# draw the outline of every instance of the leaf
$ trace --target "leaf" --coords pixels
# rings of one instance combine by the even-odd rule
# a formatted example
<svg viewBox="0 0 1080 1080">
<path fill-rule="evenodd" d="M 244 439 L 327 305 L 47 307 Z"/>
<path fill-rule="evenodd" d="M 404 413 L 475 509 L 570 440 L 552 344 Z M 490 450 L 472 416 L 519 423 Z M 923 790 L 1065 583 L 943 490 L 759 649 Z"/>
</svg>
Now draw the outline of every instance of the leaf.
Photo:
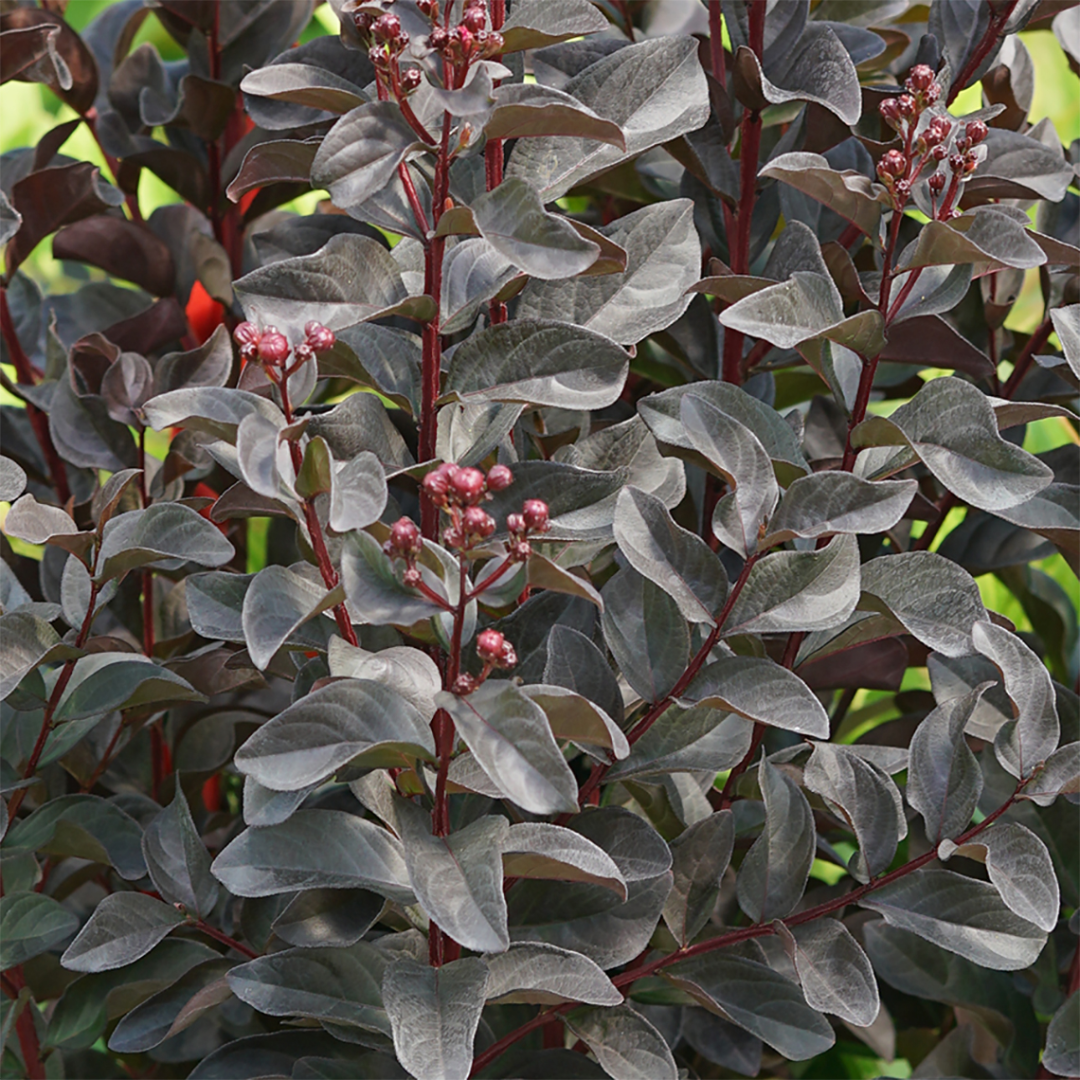
<svg viewBox="0 0 1080 1080">
<path fill-rule="evenodd" d="M 641 817 L 623 808 L 606 807 L 601 809 L 588 809 L 579 814 L 569 822 L 569 827 L 592 841 L 609 854 L 627 881 L 653 880 L 671 867 L 672 857 L 668 846 L 652 826 Z"/>
<path fill-rule="evenodd" d="M 822 1053 L 834 1044 L 835 1038 L 832 1028 L 821 1014 L 808 1005 L 798 985 L 763 964 L 743 957 L 721 952 L 698 956 L 665 969 L 665 977 L 697 998 L 706 1008 L 757 1036 L 789 1060 L 805 1060 Z"/>
<path fill-rule="evenodd" d="M 941 315 L 913 313 L 909 316 L 905 310 L 909 301 L 905 301 L 905 306 L 889 327 L 889 337 L 880 354 L 880 360 L 923 367 L 929 354 L 933 356 L 936 364 L 959 371 L 979 379 L 989 376 L 993 367 L 986 355 L 960 334 Z M 917 295 L 917 285 L 911 295 Z M 924 273 L 920 279 L 929 276 Z"/>
<path fill-rule="evenodd" d="M 391 179 L 410 151 L 422 145 L 396 102 L 381 101 L 363 104 L 342 116 L 325 136 L 311 165 L 311 180 L 313 187 L 327 188 L 335 205 L 345 209 L 357 206 L 378 193 Z"/>
<path fill-rule="evenodd" d="M 602 968 L 609 969 L 633 960 L 647 945 L 656 927 L 672 882 L 670 871 L 628 882 L 627 901 L 611 904 L 611 892 L 598 886 L 568 884 L 560 882 L 541 883 L 523 882 L 510 891 L 512 940 L 552 944 L 585 955 Z"/>
<path fill-rule="evenodd" d="M 272 924 L 274 934 L 290 945 L 306 949 L 325 946 L 342 948 L 355 945 L 379 917 L 385 905 L 382 897 L 362 889 L 312 889 L 296 895 Z"/>
<path fill-rule="evenodd" d="M 607 853 L 594 842 L 566 827 L 540 822 L 527 822 L 511 825 L 503 844 L 503 871 L 506 877 L 589 882 L 610 889 L 625 901 L 627 893 L 625 880 L 618 867 Z"/>
<path fill-rule="evenodd" d="M 69 659 L 80 654 L 73 646 L 65 645 L 50 624 L 40 617 L 24 611 L 15 611 L 0 616 L 0 629 L 5 645 L 0 654 L 0 699 L 5 698 L 14 691 L 24 677 L 42 663 L 55 659 Z"/>
<path fill-rule="evenodd" d="M 159 431 L 169 427 L 179 427 L 208 434 L 214 437 L 235 444 L 238 426 L 248 415 L 259 414 L 272 423 L 278 431 L 284 426 L 284 416 L 275 404 L 267 399 L 244 390 L 207 386 L 170 390 L 147 401 L 142 410 L 148 426 Z"/>
<path fill-rule="evenodd" d="M 504 952 L 509 946 L 506 900 L 503 895 L 501 849 L 509 827 L 504 818 L 490 816 L 481 818 L 448 836 L 432 836 L 430 814 L 413 803 L 398 799 L 395 803 L 399 831 L 403 841 L 410 882 L 421 906 L 430 919 L 464 947 L 479 952 Z"/>
<path fill-rule="evenodd" d="M 865 1028 L 872 1024 L 880 1012 L 880 1000 L 875 976 L 869 960 L 856 940 L 838 919 L 823 918 L 782 933 L 787 948 L 793 953 L 792 957 L 807 1004 L 818 1011 L 830 1013 L 857 1027 Z"/>
<path fill-rule="evenodd" d="M 1047 1028 L 1045 1050 L 1041 1061 L 1046 1069 L 1059 1076 L 1066 1076 L 1080 1071 L 1080 1027 L 1077 1023 L 1077 1013 L 1080 1008 L 1080 994 L 1073 992 L 1054 1014 Z"/>
<path fill-rule="evenodd" d="M 992 970 L 1020 970 L 1034 963 L 1046 940 L 1046 934 L 1032 923 L 1008 910 L 994 885 L 940 869 L 923 868 L 876 890 L 860 900 L 860 905 L 882 913 L 890 925 L 911 931 L 928 941 Z"/>
<path fill-rule="evenodd" d="M 510 799 L 530 813 L 545 814 L 577 811 L 577 784 L 556 742 L 544 711 L 510 682 L 491 681 L 464 698 L 443 691 L 436 698 L 436 704 L 450 714 L 460 735 L 492 782 Z"/>
<path fill-rule="evenodd" d="M 100 716 L 115 709 L 132 708 L 168 702 L 201 701 L 205 699 L 177 674 L 138 654 L 99 652 L 79 658 L 53 713 L 54 722 L 73 721 L 96 715 Z"/>
<path fill-rule="evenodd" d="M 134 283 L 156 296 L 166 296 L 172 292 L 175 273 L 172 258 L 168 246 L 146 226 L 106 215 L 96 215 L 67 226 L 55 234 L 53 240 L 53 258 L 85 262 L 101 268 L 112 275 Z"/>
<path fill-rule="evenodd" d="M 619 397 L 629 368 L 628 355 L 611 340 L 599 334 L 553 321 L 519 319 L 494 325 L 467 338 L 453 353 L 443 393 L 452 398 L 469 402 L 494 401 L 520 401 L 531 404 L 580 409 L 604 408 Z"/>
<path fill-rule="evenodd" d="M 70 515 L 60 508 L 37 502 L 33 494 L 25 493 L 12 505 L 4 519 L 4 532 L 9 536 L 33 544 L 51 543 L 52 538 L 79 534 L 79 530 Z"/>
<path fill-rule="evenodd" d="M 229 987 L 238 998 L 258 1011 L 271 1016 L 297 1016 L 329 1021 L 346 1027 L 389 1034 L 390 1023 L 382 1008 L 381 987 L 386 958 L 368 942 L 359 942 L 347 948 L 286 949 L 232 968 L 226 976 Z"/>
<path fill-rule="evenodd" d="M 1046 761 L 1043 768 L 1037 772 L 1020 793 L 1019 798 L 1031 800 L 1040 806 L 1047 806 L 1054 802 L 1059 794 L 1072 793 L 1080 793 L 1080 742 L 1073 742 L 1058 748 Z"/>
<path fill-rule="evenodd" d="M 61 957 L 61 965 L 70 970 L 86 972 L 98 972 L 126 966 L 145 955 L 174 929 L 185 921 L 183 916 L 170 905 L 141 893 L 111 893 L 102 899 L 88 921 Z"/>
<path fill-rule="evenodd" d="M 643 398 L 638 404 L 638 411 L 659 443 L 684 451 L 696 451 L 695 447 L 681 420 L 681 402 L 688 394 L 698 397 L 751 430 L 772 460 L 775 473 L 785 485 L 810 471 L 793 429 L 774 410 L 739 387 L 719 381 L 691 383 Z M 703 460 L 682 452 L 690 460 Z"/>
<path fill-rule="evenodd" d="M 189 507 L 178 503 L 157 503 L 144 510 L 137 510 L 113 516 L 105 527 L 97 564 L 98 568 L 97 581 L 103 583 L 137 568 L 166 559 L 178 559 L 213 567 L 224 565 L 233 558 L 235 551 L 232 545 L 213 524 Z"/>
<path fill-rule="evenodd" d="M 56 947 L 69 938 L 79 927 L 79 918 L 51 897 L 37 892 L 10 892 L 0 899 L 0 968 L 6 971 Z"/>
<path fill-rule="evenodd" d="M 314 63 L 275 62 L 247 73 L 241 81 L 240 88 L 243 93 L 258 97 L 298 104 L 309 108 L 341 114 L 357 107 L 366 100 L 361 89 L 352 82 L 324 66 Z"/>
<path fill-rule="evenodd" d="M 770 659 L 760 657 L 728 655 L 706 665 L 691 683 L 682 696 L 684 702 L 737 713 L 751 720 L 822 739 L 828 738 L 829 728 L 828 717 L 817 698 L 799 677 Z"/>
<path fill-rule="evenodd" d="M 746 557 L 756 551 L 762 527 L 777 504 L 779 492 L 769 455 L 754 433 L 737 419 L 699 397 L 689 394 L 682 399 L 680 414 L 684 430 L 692 445 L 734 489 L 716 504 L 712 525 L 714 534 L 727 546 Z"/>
<path fill-rule="evenodd" d="M 417 648 L 394 646 L 370 653 L 350 645 L 335 636 L 330 642 L 327 659 L 332 676 L 377 681 L 406 699 L 425 719 L 433 716 L 436 710 L 435 697 L 442 687 L 442 679 L 438 667 L 428 654 Z"/>
<path fill-rule="evenodd" d="M 856 753 L 854 748 L 822 742 L 816 743 L 804 771 L 804 785 L 827 801 L 828 808 L 850 827 L 855 834 L 859 849 L 849 860 L 848 870 L 856 880 L 865 883 L 888 869 L 894 858 L 899 840 L 907 836 L 907 825 L 900 793 L 888 774 Z"/>
<path fill-rule="evenodd" d="M 907 631 L 928 647 L 949 657 L 962 656 L 973 652 L 972 631 L 974 623 L 988 619 L 978 587 L 970 576 L 956 564 L 933 552 L 907 552 L 868 561 L 861 567 L 862 609 L 886 612 L 898 620 Z"/>
<path fill-rule="evenodd" d="M 1056 546 L 1074 571 L 1080 570 L 1080 514 L 1077 510 L 1079 492 L 1076 485 L 1052 483 L 1025 502 L 996 512 L 996 516 L 1048 539 Z"/>
<path fill-rule="evenodd" d="M 177 783 L 173 801 L 150 822 L 143 835 L 142 848 L 148 871 L 159 893 L 169 903 L 181 903 L 200 918 L 205 918 L 212 912 L 218 897 L 218 885 L 210 873 L 211 858 L 195 826 L 182 787 Z"/>
<path fill-rule="evenodd" d="M 432 968 L 409 959 L 399 959 L 387 967 L 382 983 L 382 994 L 392 1026 L 395 1052 L 399 1061 L 418 1080 L 467 1080 L 472 1064 L 474 1039 L 484 1005 L 488 974 L 484 961 L 475 956 Z"/>
<path fill-rule="evenodd" d="M 730 768 L 742 760 L 750 746 L 753 723 L 724 709 L 704 705 L 686 709 L 671 707 L 636 741 L 629 757 L 615 765 L 607 775 L 611 779 L 688 771 L 717 772 Z"/>
<path fill-rule="evenodd" d="M 546 657 L 543 675 L 543 684 L 564 687 L 586 698 L 600 707 L 609 718 L 618 723 L 624 719 L 624 704 L 616 678 L 605 655 L 585 634 L 571 626 L 555 623 L 547 635 Z"/>
<path fill-rule="evenodd" d="M 500 1003 L 554 1004 L 569 1001 L 608 1006 L 620 1004 L 624 997 L 599 967 L 590 959 L 578 953 L 552 945 L 523 943 L 511 945 L 508 951 L 487 958 L 489 977 L 486 993 L 489 1002 Z"/>
<path fill-rule="evenodd" d="M 929 713 L 916 730 L 911 741 L 906 793 L 909 803 L 923 816 L 928 840 L 935 844 L 958 835 L 968 827 L 983 787 L 983 776 L 978 763 L 964 737 L 965 727 L 990 683 L 982 683 L 970 692 L 947 700 Z"/>
<path fill-rule="evenodd" d="M 443 264 L 440 329 L 452 334 L 471 327 L 481 307 L 503 291 L 513 281 L 525 281 L 516 265 L 481 237 L 473 237 L 458 242 L 446 252 Z M 456 455 L 451 459 L 460 464 L 469 464 Z"/>
<path fill-rule="evenodd" d="M 1062 351 L 1071 370 L 1080 378 L 1080 303 L 1053 309 L 1050 313 L 1050 319 L 1061 343 Z"/>
<path fill-rule="evenodd" d="M 1000 764 L 1014 777 L 1025 778 L 1057 749 L 1060 733 L 1054 688 L 1048 671 L 1032 650 L 1017 636 L 987 621 L 975 623 L 972 633 L 975 648 L 994 663 L 1004 677 L 1005 690 L 1012 701 L 1016 712 L 1016 719 L 1007 721 L 994 736 L 995 753 Z"/>
<path fill-rule="evenodd" d="M 663 37 L 632 45 L 595 62 L 566 84 L 563 90 L 600 116 L 619 125 L 625 133 L 626 150 L 590 139 L 547 136 L 517 142 L 510 159 L 506 175 L 523 177 L 536 187 L 545 203 L 557 199 L 578 184 L 628 158 L 701 126 L 707 118 L 709 109 L 705 78 L 697 57 L 697 43 L 689 37 Z M 507 24 L 508 30 L 524 13 L 513 13 Z M 545 6 L 556 0 L 543 0 Z"/>
<path fill-rule="evenodd" d="M 327 594 L 325 586 L 309 577 L 282 566 L 267 566 L 254 576 L 244 595 L 241 617 L 244 637 L 252 663 L 261 671 L 266 669 L 279 649 L 292 638 L 298 628 L 331 607 L 340 594 L 337 589 Z"/>
<path fill-rule="evenodd" d="M 723 327 L 757 338 L 761 338 L 780 348 L 791 348 L 841 323 L 844 319 L 840 296 L 830 277 L 799 269 L 787 280 L 752 293 L 724 310 L 719 317 Z"/>
<path fill-rule="evenodd" d="M 366 888 L 401 903 L 413 903 L 401 842 L 389 832 L 371 822 L 340 810 L 299 810 L 281 825 L 246 829 L 221 851 L 210 868 L 231 893 L 239 896 L 260 897 L 315 888 Z"/>
<path fill-rule="evenodd" d="M 634 690 L 650 703 L 663 699 L 673 688 L 685 669 L 689 655 L 690 637 L 686 622 L 675 601 L 657 585 L 631 567 L 627 567 L 614 575 L 602 589 L 604 608 L 601 617 L 605 641 L 623 675 Z"/>
<path fill-rule="evenodd" d="M 8 859 L 35 852 L 61 856 L 73 856 L 112 866 L 123 879 L 133 882 L 145 876 L 146 867 L 141 850 L 142 829 L 136 820 L 115 803 L 90 795 L 57 796 L 38 807 L 28 817 L 12 823 L 3 841 L 3 856 Z"/>
<path fill-rule="evenodd" d="M 568 1030 L 587 1044 L 606 1073 L 615 1080 L 676 1080 L 678 1069 L 667 1042 L 657 1029 L 629 1005 L 623 1004 L 611 1008 L 593 1009 L 571 1013 L 565 1020 Z"/>
<path fill-rule="evenodd" d="M 1007 214 L 986 205 L 947 222 L 929 221 L 920 231 L 912 250 L 903 252 L 899 260 L 899 270 L 908 270 L 924 266 L 975 263 L 976 273 L 1006 267 L 1029 269 L 1045 264 L 1047 257 L 1025 227 Z"/>
<path fill-rule="evenodd" d="M 742 633 L 790 632 L 822 630 L 842 625 L 851 615 L 859 601 L 860 575 L 858 543 L 852 535 L 844 533 L 834 537 L 824 548 L 812 551 L 779 551 L 768 555 L 755 564 L 725 623 L 725 636 Z"/>
<path fill-rule="evenodd" d="M 953 854 L 965 856 L 985 863 L 991 882 L 997 889 L 1003 901 L 1014 912 L 1049 933 L 1056 928 L 1061 906 L 1060 891 L 1050 855 L 1045 845 L 1033 832 L 1017 822 L 1002 822 L 983 832 L 967 843 L 959 846 L 948 844 L 943 846 Z"/>
<path fill-rule="evenodd" d="M 851 435 L 852 446 L 891 445 L 909 447 L 945 487 L 969 505 L 992 511 L 1008 508 L 1029 499 L 1053 481 L 1053 472 L 1042 462 L 1000 436 L 992 408 L 983 393 L 969 383 L 953 376 L 926 382 L 914 397 L 887 417 L 873 417 L 856 426 Z"/>
<path fill-rule="evenodd" d="M 350 761 L 361 767 L 376 768 L 411 765 L 413 758 L 435 761 L 435 748 L 427 717 L 422 716 L 407 700 L 383 684 L 366 679 L 347 679 L 334 682 L 304 696 L 259 728 L 236 752 L 236 768 L 266 787 L 278 791 L 295 791 L 323 781 Z"/>
<path fill-rule="evenodd" d="M 759 780 L 765 805 L 765 821 L 762 833 L 751 847 L 740 867 L 736 882 L 739 904 L 753 922 L 766 922 L 789 915 L 802 897 L 814 857 L 816 836 L 812 811 L 806 798 L 787 774 L 775 768 L 765 758 L 760 766 Z"/>
<path fill-rule="evenodd" d="M 400 579 L 401 564 L 396 565 L 384 554 L 380 545 L 370 534 L 358 530 L 350 533 L 342 546 L 341 579 L 344 587 L 350 615 L 354 621 L 377 625 L 394 624 L 409 626 L 439 614 L 443 609 L 416 591 L 404 585 Z M 441 582 L 421 562 L 419 566 L 429 588 L 434 585 L 437 594 L 445 594 Z"/>
<path fill-rule="evenodd" d="M 619 125 L 598 116 L 572 96 L 550 86 L 543 86 L 536 83 L 506 83 L 494 89 L 494 108 L 484 127 L 485 138 L 509 140 L 522 137 L 550 135 L 578 136 L 608 143 L 625 150 L 625 137 Z M 502 34 L 507 37 L 505 25 Z"/>
<path fill-rule="evenodd" d="M 569 739 L 578 744 L 599 747 L 609 752 L 617 761 L 629 753 L 629 744 L 621 729 L 607 713 L 587 698 L 563 687 L 541 684 L 530 684 L 520 688 L 522 692 L 543 709 L 556 739 Z"/>
<path fill-rule="evenodd" d="M 506 52 L 535 49 L 571 38 L 607 30 L 608 23 L 601 13 L 587 0 L 518 0 L 518 6 L 512 10 L 502 28 Z"/>
<path fill-rule="evenodd" d="M 847 472 L 830 471 L 816 473 L 795 480 L 788 488 L 768 524 L 769 534 L 762 544 L 779 543 L 798 537 L 814 539 L 839 533 L 870 534 L 884 532 L 896 525 L 908 508 L 917 489 L 916 480 L 868 482 Z"/>
<path fill-rule="evenodd" d="M 1034 137 L 1034 130 L 1027 134 L 991 126 L 986 141 L 987 155 L 966 185 L 968 196 L 1000 198 L 1044 199 L 1050 202 L 1059 202 L 1064 198 L 1067 187 L 1072 181 L 1070 162 L 1066 160 L 1060 144 L 1055 137 L 1052 146 Z"/>
<path fill-rule="evenodd" d="M 676 601 L 684 617 L 691 622 L 713 623 L 728 594 L 728 580 L 722 563 L 700 538 L 676 524 L 661 500 L 634 487 L 627 487 L 620 494 L 616 504 L 614 532 L 619 548 L 636 570 L 662 588 Z"/>
<path fill-rule="evenodd" d="M 600 230 L 602 235 L 626 251 L 626 267 L 620 272 L 568 281 L 529 284 L 519 303 L 517 318 L 560 319 L 602 334 L 625 345 L 635 344 L 644 338 L 671 325 L 684 313 L 693 297 L 686 292 L 696 280 L 701 257 L 700 242 L 693 221 L 693 203 L 687 199 L 676 199 L 633 211 Z"/>
<path fill-rule="evenodd" d="M 0 456 L 0 501 L 14 503 L 25 489 L 27 481 L 26 474 L 22 467 L 9 458 Z"/>
<path fill-rule="evenodd" d="M 678 943 L 684 947 L 693 940 L 709 920 L 719 893 L 721 879 L 728 867 L 733 849 L 735 831 L 733 815 L 728 809 L 713 814 L 691 825 L 671 843 L 674 884 L 664 908 L 664 920 Z"/>
<path fill-rule="evenodd" d="M 324 377 L 335 375 L 351 379 L 378 390 L 400 407 L 419 414 L 421 350 L 419 338 L 404 331 L 369 323 L 362 323 L 337 333 L 337 344 L 332 351 L 318 355 L 319 373 Z M 451 282 L 444 279 L 444 289 L 452 290 Z M 444 263 L 444 274 L 450 278 L 448 266 Z M 361 395 L 352 395 L 347 401 Z"/>
<path fill-rule="evenodd" d="M 803 152 L 783 153 L 773 158 L 759 172 L 758 176 L 776 179 L 811 197 L 859 227 L 869 237 L 876 239 L 883 206 L 880 196 L 884 190 L 863 174 L 852 169 L 838 170 L 832 168 L 826 158 L 818 154 Z"/>
<path fill-rule="evenodd" d="M 595 262 L 599 252 L 598 244 L 582 239 L 567 219 L 546 212 L 538 194 L 525 180 L 511 175 L 493 190 L 481 195 L 472 202 L 471 209 L 481 236 L 499 252 L 530 276 L 544 280 L 571 277 L 584 271 Z"/>
<path fill-rule="evenodd" d="M 249 319 L 259 325 L 275 324 L 292 341 L 303 341 L 303 327 L 307 321 L 316 320 L 331 329 L 336 330 L 375 318 L 401 313 L 417 318 L 429 317 L 431 302 L 427 297 L 409 297 L 397 263 L 383 245 L 363 235 L 345 233 L 332 237 L 317 253 L 282 260 L 254 270 L 235 282 L 235 293 Z"/>
</svg>

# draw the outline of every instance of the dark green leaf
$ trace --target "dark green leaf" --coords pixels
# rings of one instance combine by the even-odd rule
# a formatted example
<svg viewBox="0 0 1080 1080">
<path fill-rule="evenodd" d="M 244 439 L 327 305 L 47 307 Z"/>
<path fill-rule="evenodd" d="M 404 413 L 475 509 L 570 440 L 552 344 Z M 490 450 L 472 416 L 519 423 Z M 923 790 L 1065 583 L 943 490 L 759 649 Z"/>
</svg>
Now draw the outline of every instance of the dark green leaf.
<svg viewBox="0 0 1080 1080">
<path fill-rule="evenodd" d="M 141 893 L 125 892 L 110 894 L 103 899 L 61 958 L 62 965 L 70 970 L 86 972 L 98 972 L 126 966 L 144 956 L 184 920 L 184 916 L 170 905 Z"/>
<path fill-rule="evenodd" d="M 142 847 L 148 870 L 157 890 L 168 903 L 180 903 L 203 919 L 211 913 L 218 898 L 218 885 L 210 873 L 211 857 L 195 827 L 182 787 L 178 783 L 173 801 L 150 822 L 143 836 Z"/>
<path fill-rule="evenodd" d="M 54 898 L 35 892 L 11 892 L 0 898 L 0 967 L 7 970 L 59 945 L 69 938 L 79 927 L 79 917 L 64 908 Z"/>
</svg>

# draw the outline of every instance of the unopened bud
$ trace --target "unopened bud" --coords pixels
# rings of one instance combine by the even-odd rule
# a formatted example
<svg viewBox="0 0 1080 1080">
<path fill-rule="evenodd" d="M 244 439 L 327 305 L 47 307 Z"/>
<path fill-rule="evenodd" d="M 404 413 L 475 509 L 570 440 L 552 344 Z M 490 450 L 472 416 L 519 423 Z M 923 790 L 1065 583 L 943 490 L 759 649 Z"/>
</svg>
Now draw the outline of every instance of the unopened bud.
<svg viewBox="0 0 1080 1080">
<path fill-rule="evenodd" d="M 388 542 L 394 553 L 404 556 L 417 555 L 422 551 L 422 539 L 420 531 L 414 522 L 406 517 L 401 517 L 391 528 Z"/>
<path fill-rule="evenodd" d="M 463 53 L 468 53 L 473 44 L 473 35 L 467 26 L 459 24 L 451 33 L 451 39 L 460 46 Z"/>
<path fill-rule="evenodd" d="M 512 513 L 507 516 L 506 523 L 507 528 L 511 535 L 516 536 L 523 535 L 527 530 L 524 518 L 521 514 L 516 513 Z"/>
<path fill-rule="evenodd" d="M 261 336 L 258 343 L 258 356 L 263 362 L 273 365 L 280 365 L 287 359 L 290 353 L 290 348 L 287 339 L 274 327 L 268 327 Z"/>
<path fill-rule="evenodd" d="M 303 342 L 295 347 L 293 354 L 294 359 L 299 365 L 315 359 L 315 351 L 308 342 Z"/>
<path fill-rule="evenodd" d="M 411 68 L 402 73 L 400 83 L 402 90 L 408 94 L 418 89 L 422 81 L 422 75 L 419 69 L 415 68 Z"/>
<path fill-rule="evenodd" d="M 883 170 L 888 174 L 895 177 L 901 177 L 906 173 L 908 165 L 907 159 L 903 153 L 897 149 L 893 149 L 886 152 L 883 156 L 880 163 Z"/>
<path fill-rule="evenodd" d="M 376 39 L 387 42 L 392 42 L 398 38 L 401 32 L 401 26 L 400 21 L 396 15 L 389 13 L 385 13 L 377 18 L 371 26 Z"/>
<path fill-rule="evenodd" d="M 370 32 L 374 18 L 371 13 L 362 11 L 354 14 L 354 24 L 358 32 L 362 35 L 366 35 Z"/>
<path fill-rule="evenodd" d="M 450 39 L 448 31 L 441 27 L 434 27 L 428 38 L 428 47 L 437 52 L 442 52 L 448 44 Z"/>
<path fill-rule="evenodd" d="M 904 94 L 898 100 L 898 108 L 901 116 L 907 119 L 914 118 L 918 113 L 918 106 L 916 100 L 908 94 Z"/>
<path fill-rule="evenodd" d="M 235 342 L 242 347 L 246 345 L 257 345 L 260 338 L 260 333 L 257 327 L 251 322 L 245 321 L 238 324 L 233 331 L 233 337 Z"/>
<path fill-rule="evenodd" d="M 943 144 L 939 144 L 932 149 L 932 156 L 936 162 L 944 161 L 947 158 L 949 153 L 947 145 Z"/>
<path fill-rule="evenodd" d="M 939 100 L 942 90 L 941 85 L 935 81 L 924 93 L 924 99 L 928 105 L 933 105 Z"/>
<path fill-rule="evenodd" d="M 451 493 L 465 505 L 475 505 L 483 497 L 485 490 L 485 478 L 483 473 L 478 469 L 470 467 L 457 470 L 450 480 Z"/>
<path fill-rule="evenodd" d="M 946 176 L 942 173 L 934 173 L 928 180 L 928 185 L 932 193 L 939 196 L 944 189 L 946 184 Z"/>
<path fill-rule="evenodd" d="M 422 583 L 422 575 L 420 570 L 414 566 L 410 566 L 405 569 L 402 576 L 403 584 L 411 588 L 416 588 Z"/>
<path fill-rule="evenodd" d="M 462 25 L 468 29 L 472 34 L 476 34 L 485 29 L 487 20 L 486 13 L 482 6 L 478 5 L 472 5 L 465 12 L 462 19 Z"/>
<path fill-rule="evenodd" d="M 494 663 L 501 658 L 506 642 L 503 634 L 493 629 L 487 629 L 480 632 L 477 638 L 476 652 L 480 659 L 488 663 Z"/>
<path fill-rule="evenodd" d="M 307 322 L 304 329 L 307 343 L 317 352 L 327 351 L 334 346 L 336 339 L 333 331 L 315 320 Z"/>
<path fill-rule="evenodd" d="M 963 171 L 965 163 L 965 157 L 961 154 L 957 153 L 949 157 L 949 168 L 955 173 Z"/>
<path fill-rule="evenodd" d="M 477 686 L 476 680 L 471 676 L 467 674 L 463 674 L 456 677 L 452 686 L 452 693 L 458 696 L 465 696 L 474 692 Z"/>
<path fill-rule="evenodd" d="M 530 531 L 547 532 L 550 528 L 548 504 L 539 499 L 529 499 L 523 504 L 522 515 L 525 524 Z"/>
<path fill-rule="evenodd" d="M 497 492 L 506 489 L 513 481 L 513 475 L 511 470 L 505 465 L 497 464 L 490 469 L 487 474 L 487 486 L 489 491 Z"/>
<path fill-rule="evenodd" d="M 986 124 L 980 120 L 976 120 L 968 123 L 965 130 L 966 134 L 972 146 L 984 141 L 988 134 L 988 129 Z"/>
<path fill-rule="evenodd" d="M 927 64 L 919 64 L 912 68 L 904 85 L 913 92 L 923 92 L 929 89 L 934 81 L 934 72 Z"/>
<path fill-rule="evenodd" d="M 485 539 L 494 533 L 496 525 L 494 518 L 478 506 L 469 506 L 463 514 L 463 526 L 465 534 Z"/>
<path fill-rule="evenodd" d="M 432 500 L 441 505 L 449 491 L 450 481 L 459 468 L 453 463 L 444 463 L 425 475 L 422 482 L 422 487 L 424 491 Z"/>
<path fill-rule="evenodd" d="M 879 105 L 879 113 L 888 123 L 893 124 L 901 119 L 897 99 L 895 98 L 886 98 Z"/>
</svg>

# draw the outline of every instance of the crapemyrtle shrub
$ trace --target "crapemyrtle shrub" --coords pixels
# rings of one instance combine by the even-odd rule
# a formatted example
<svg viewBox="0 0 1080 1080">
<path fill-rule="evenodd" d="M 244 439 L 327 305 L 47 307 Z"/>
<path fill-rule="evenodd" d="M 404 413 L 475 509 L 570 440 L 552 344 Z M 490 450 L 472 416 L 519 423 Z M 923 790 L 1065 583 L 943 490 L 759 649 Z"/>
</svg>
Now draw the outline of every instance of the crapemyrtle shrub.
<svg viewBox="0 0 1080 1080">
<path fill-rule="evenodd" d="M 1077 145 L 1029 114 L 1044 79 L 1024 41 L 1078 71 L 1079 9 L 1062 0 L 665 0 L 331 0 L 120 0 L 75 32 L 65 0 L 2 2 L 3 79 L 46 83 L 71 118 L 2 159 L 2 619 L 2 1075 L 11 1077 L 306 1078 L 1077 1076 L 1078 1027 L 1077 393 L 1080 365 Z M 64 153 L 76 129 L 97 140 L 97 164 Z M 146 179 L 171 187 L 179 200 L 146 213 Z"/>
</svg>

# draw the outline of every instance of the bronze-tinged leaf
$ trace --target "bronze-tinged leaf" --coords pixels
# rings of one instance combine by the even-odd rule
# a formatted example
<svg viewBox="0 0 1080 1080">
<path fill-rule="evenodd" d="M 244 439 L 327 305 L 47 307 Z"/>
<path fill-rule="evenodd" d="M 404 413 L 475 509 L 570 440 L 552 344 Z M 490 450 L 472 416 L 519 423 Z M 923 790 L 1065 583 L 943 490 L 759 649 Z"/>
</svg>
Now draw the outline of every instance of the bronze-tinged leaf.
<svg viewBox="0 0 1080 1080">
<path fill-rule="evenodd" d="M 76 32 L 72 30 L 60 15 L 33 7 L 19 7 L 6 11 L 0 20 L 0 30 L 6 32 L 46 26 L 56 27 L 58 32 L 53 40 L 53 47 L 61 62 L 58 66 L 46 59 L 43 66 L 27 68 L 14 77 L 20 81 L 44 82 L 67 104 L 80 114 L 86 113 L 94 103 L 99 85 L 97 65 L 92 53 Z M 6 66 L 7 58 L 6 52 L 3 59 Z M 10 77 L 5 73 L 4 80 Z"/>
<path fill-rule="evenodd" d="M 168 246 L 143 224 L 105 215 L 95 215 L 63 228 L 53 238 L 53 254 L 55 258 L 86 262 L 122 279 L 131 281 L 157 296 L 166 296 L 173 291 L 175 272 Z"/>
</svg>

